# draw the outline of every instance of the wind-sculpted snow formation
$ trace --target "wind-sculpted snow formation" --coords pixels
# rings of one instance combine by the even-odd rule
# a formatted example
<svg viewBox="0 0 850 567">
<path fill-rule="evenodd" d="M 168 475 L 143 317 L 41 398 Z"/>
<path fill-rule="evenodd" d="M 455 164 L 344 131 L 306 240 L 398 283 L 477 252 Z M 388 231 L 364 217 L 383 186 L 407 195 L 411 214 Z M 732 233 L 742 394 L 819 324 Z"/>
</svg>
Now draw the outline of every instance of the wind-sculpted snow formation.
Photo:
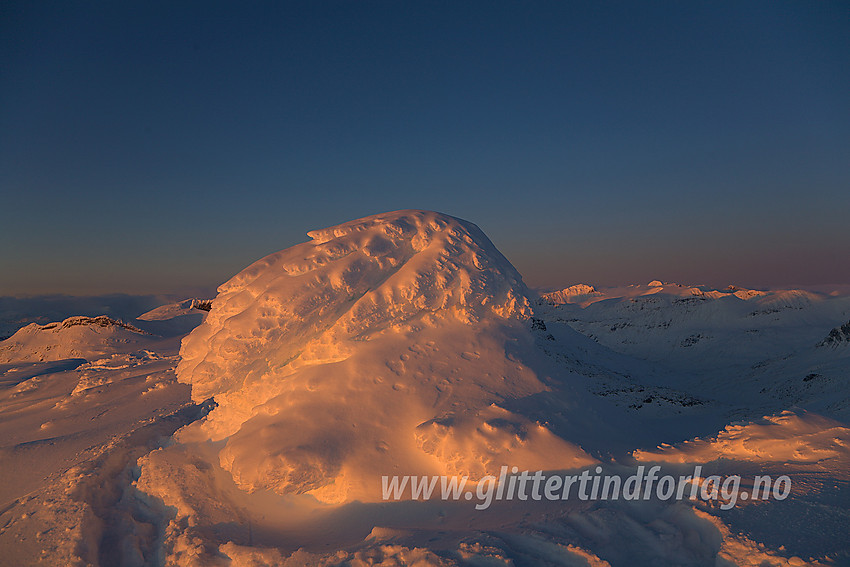
<svg viewBox="0 0 850 567">
<path fill-rule="evenodd" d="M 215 298 L 154 306 L 119 322 L 113 317 L 74 317 L 61 322 L 24 327 L 0 346 L 0 563 L 14 565 L 76 565 L 229 567 L 271 565 L 818 565 L 846 563 L 850 557 L 847 529 L 850 450 L 849 295 L 839 291 L 719 289 L 662 282 L 598 289 L 584 283 L 535 298 L 518 273 L 475 225 L 443 214 L 412 210 L 381 214 L 310 233 L 311 240 L 257 261 L 221 286 Z M 754 490 L 757 477 L 782 478 L 783 500 L 679 500 L 617 498 L 588 501 L 577 494 L 496 499 L 481 509 L 478 488 L 490 486 L 486 477 L 514 467 L 565 481 L 599 470 L 627 479 L 639 471 L 739 478 L 741 490 Z M 399 499 L 383 500 L 383 475 L 410 480 Z M 465 492 L 443 501 L 442 481 L 468 476 Z M 2 320 L 47 322 L 42 313 L 14 311 Z M 420 489 L 443 474 L 429 501 Z M 79 314 L 114 313 L 97 305 Z M 509 488 L 521 473 L 498 485 Z"/>
<path fill-rule="evenodd" d="M 582 450 L 556 437 L 544 426 L 501 407 L 503 400 L 531 396 L 547 388 L 524 362 L 505 353 L 533 349 L 527 322 L 532 310 L 520 275 L 475 225 L 440 213 L 400 210 L 308 233 L 312 240 L 261 259 L 221 286 L 208 319 L 183 341 L 177 379 L 192 385 L 192 397 L 198 403 L 212 396 L 218 405 L 201 428 L 210 441 L 227 440 L 219 455 L 220 463 L 243 490 L 271 489 L 279 493 L 309 493 L 327 502 L 377 498 L 381 474 L 467 474 L 477 478 L 506 464 L 537 468 L 562 468 L 593 462 Z"/>
</svg>

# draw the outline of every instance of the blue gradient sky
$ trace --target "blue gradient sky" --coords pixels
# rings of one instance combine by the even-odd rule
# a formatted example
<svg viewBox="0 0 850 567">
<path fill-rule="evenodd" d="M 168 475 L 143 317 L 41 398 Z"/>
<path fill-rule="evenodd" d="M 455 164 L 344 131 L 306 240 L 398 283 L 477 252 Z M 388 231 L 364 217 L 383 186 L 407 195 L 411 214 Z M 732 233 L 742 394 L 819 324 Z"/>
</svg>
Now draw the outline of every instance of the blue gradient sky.
<svg viewBox="0 0 850 567">
<path fill-rule="evenodd" d="M 306 239 L 305 231 L 378 212 L 406 208 L 434 209 L 476 222 L 534 286 L 644 282 L 655 278 L 696 284 L 756 286 L 850 282 L 850 5 L 846 2 L 511 2 L 200 2 L 5 2 L 0 12 L 0 295 L 30 293 L 170 292 L 214 287 L 255 259 Z"/>
</svg>

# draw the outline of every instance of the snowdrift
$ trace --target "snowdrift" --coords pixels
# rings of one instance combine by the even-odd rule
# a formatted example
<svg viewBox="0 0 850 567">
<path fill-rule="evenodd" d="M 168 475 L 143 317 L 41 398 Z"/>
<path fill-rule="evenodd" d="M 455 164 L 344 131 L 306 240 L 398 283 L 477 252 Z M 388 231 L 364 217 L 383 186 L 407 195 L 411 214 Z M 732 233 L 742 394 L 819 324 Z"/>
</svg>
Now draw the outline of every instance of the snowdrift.
<svg viewBox="0 0 850 567">
<path fill-rule="evenodd" d="M 190 385 L 196 403 L 212 397 L 219 406 L 199 425 L 182 434 L 184 439 L 223 443 L 217 459 L 242 490 L 268 489 L 280 494 L 310 494 L 325 502 L 378 499 L 381 474 L 451 474 L 479 478 L 505 464 L 530 469 L 563 469 L 595 462 L 579 448 L 556 436 L 542 424 L 506 409 L 504 402 L 535 395 L 548 389 L 523 354 L 534 351 L 528 292 L 519 274 L 475 225 L 440 213 L 408 210 L 378 215 L 308 233 L 313 240 L 263 258 L 221 286 L 208 318 L 183 341 L 177 379 Z"/>
</svg>

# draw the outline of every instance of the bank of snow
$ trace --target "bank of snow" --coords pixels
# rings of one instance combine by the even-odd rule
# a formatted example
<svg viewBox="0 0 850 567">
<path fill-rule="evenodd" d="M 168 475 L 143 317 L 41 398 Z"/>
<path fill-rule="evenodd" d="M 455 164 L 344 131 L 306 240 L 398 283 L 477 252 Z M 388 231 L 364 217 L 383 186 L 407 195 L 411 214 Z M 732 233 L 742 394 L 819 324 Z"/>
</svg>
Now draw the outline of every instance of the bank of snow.
<svg viewBox="0 0 850 567">
<path fill-rule="evenodd" d="M 308 233 L 313 240 L 261 259 L 221 286 L 208 318 L 183 343 L 177 378 L 192 385 L 192 397 L 198 402 L 213 397 L 218 405 L 203 423 L 183 433 L 183 440 L 223 442 L 216 460 L 244 491 L 271 490 L 280 494 L 309 494 L 325 502 L 380 499 L 380 476 L 387 474 L 459 474 L 478 478 L 507 464 L 532 469 L 570 468 L 594 461 L 578 447 L 554 435 L 546 426 L 506 409 L 505 401 L 532 396 L 548 388 L 523 358 L 535 349 L 527 320 L 531 313 L 526 289 L 519 274 L 475 225 L 440 213 L 402 210 Z M 140 485 L 168 500 L 168 487 L 149 485 L 154 475 L 143 471 Z"/>
</svg>

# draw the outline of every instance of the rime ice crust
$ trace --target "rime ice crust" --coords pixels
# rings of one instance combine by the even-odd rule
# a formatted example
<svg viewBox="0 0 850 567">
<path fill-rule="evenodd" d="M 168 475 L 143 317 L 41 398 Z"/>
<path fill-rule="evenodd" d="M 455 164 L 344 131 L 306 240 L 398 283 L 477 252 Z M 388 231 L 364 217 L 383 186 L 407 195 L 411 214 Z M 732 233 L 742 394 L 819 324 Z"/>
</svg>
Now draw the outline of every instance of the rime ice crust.
<svg viewBox="0 0 850 567">
<path fill-rule="evenodd" d="M 437 213 L 420 211 L 404 211 L 383 214 L 308 233 L 313 240 L 270 255 L 252 264 L 220 287 L 214 308 L 205 323 L 184 340 L 178 374 L 181 380 L 192 384 L 196 401 L 238 389 L 266 376 L 289 372 L 298 367 L 346 359 L 352 345 L 344 342 L 364 340 L 382 332 L 444 318 L 473 323 L 484 317 L 523 318 L 530 314 L 527 292 L 519 274 L 474 224 Z"/>
<path fill-rule="evenodd" d="M 270 489 L 280 493 L 308 493 L 334 503 L 357 496 L 383 474 L 424 472 L 482 475 L 504 464 L 562 467 L 592 462 L 588 456 L 539 425 L 498 406 L 503 400 L 535 394 L 547 389 L 534 372 L 517 359 L 506 356 L 506 350 L 533 351 L 533 341 L 524 322 L 531 315 L 526 287 L 517 271 L 474 224 L 434 212 L 408 210 L 377 215 L 308 233 L 313 240 L 260 259 L 221 286 L 207 320 L 183 341 L 177 379 L 192 385 L 192 397 L 198 401 L 213 397 L 219 405 L 201 426 L 206 439 L 227 441 L 219 461 L 243 490 Z"/>
</svg>

